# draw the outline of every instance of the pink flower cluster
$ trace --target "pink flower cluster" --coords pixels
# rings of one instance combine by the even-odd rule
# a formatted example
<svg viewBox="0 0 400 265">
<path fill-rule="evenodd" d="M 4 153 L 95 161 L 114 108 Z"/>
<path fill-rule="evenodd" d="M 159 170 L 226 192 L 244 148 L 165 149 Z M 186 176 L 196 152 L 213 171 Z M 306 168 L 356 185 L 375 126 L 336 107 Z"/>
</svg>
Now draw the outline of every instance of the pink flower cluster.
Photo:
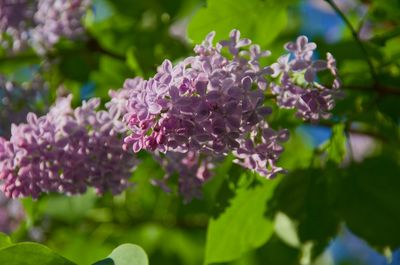
<svg viewBox="0 0 400 265">
<path fill-rule="evenodd" d="M 91 4 L 91 0 L 40 0 L 36 1 L 24 0 L 0 0 L 0 42 L 4 47 L 14 51 L 18 51 L 31 45 L 40 53 L 42 53 L 51 48 L 62 38 L 75 39 L 82 36 L 84 31 L 82 24 L 82 18 Z"/>
<path fill-rule="evenodd" d="M 128 186 L 128 179 L 135 164 L 135 160 L 130 153 L 121 149 L 122 141 L 120 133 L 123 128 L 110 111 L 97 111 L 100 101 L 96 99 L 92 99 L 75 109 L 71 108 L 71 97 L 59 99 L 45 116 L 38 117 L 30 112 L 27 117 L 27 123 L 12 126 L 12 135 L 9 141 L 0 137 L 0 171 L 1 189 L 7 197 L 14 198 L 28 196 L 36 198 L 42 193 L 52 192 L 70 194 L 84 193 L 88 187 L 94 187 L 99 194 L 109 191 L 115 194 L 120 192 Z"/>
<path fill-rule="evenodd" d="M 294 42 L 287 43 L 285 47 L 289 54 L 281 56 L 276 63 L 271 66 L 274 70 L 273 77 L 279 77 L 278 82 L 271 85 L 272 93 L 277 95 L 277 103 L 280 108 L 297 109 L 297 115 L 304 120 L 318 121 L 322 118 L 326 119 L 330 117 L 330 112 L 333 108 L 335 103 L 335 99 L 341 97 L 340 84 L 336 67 L 336 61 L 330 53 L 327 53 L 327 60 L 314 60 L 312 59 L 316 44 L 308 41 L 307 37 L 301 36 Z M 332 87 L 327 87 L 318 83 L 316 79 L 317 73 L 325 70 L 329 70 L 333 78 Z"/>
<path fill-rule="evenodd" d="M 262 51 L 258 45 L 250 45 L 250 39 L 241 39 L 239 31 L 233 29 L 229 40 L 220 42 L 214 47 L 212 41 L 215 33 L 210 33 L 202 44 L 195 47 L 196 55 L 186 59 L 174 66 L 167 60 L 163 63 L 154 77 L 148 80 L 136 79 L 127 80 L 124 86 L 129 92 L 127 110 L 124 120 L 131 131 L 130 135 L 125 138 L 125 143 L 131 145 L 135 152 L 145 149 L 149 151 L 159 151 L 163 153 L 173 152 L 186 153 L 191 152 L 214 156 L 224 156 L 231 153 L 235 156 L 235 162 L 270 179 L 284 170 L 274 164 L 283 150 L 281 143 L 286 141 L 290 135 L 286 129 L 276 131 L 269 126 L 266 119 L 271 112 L 271 108 L 265 105 L 265 95 L 269 90 L 268 76 L 280 74 L 275 68 L 261 66 L 260 59 L 269 55 L 269 51 Z M 308 63 L 309 56 L 304 56 L 304 61 Z"/>
</svg>

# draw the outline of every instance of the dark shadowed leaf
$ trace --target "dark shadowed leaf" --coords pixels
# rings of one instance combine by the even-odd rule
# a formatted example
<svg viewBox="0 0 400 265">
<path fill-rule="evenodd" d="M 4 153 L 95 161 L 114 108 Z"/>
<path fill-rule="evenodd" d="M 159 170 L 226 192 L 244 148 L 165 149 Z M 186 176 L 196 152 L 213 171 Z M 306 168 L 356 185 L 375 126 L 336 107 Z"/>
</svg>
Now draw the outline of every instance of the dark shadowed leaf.
<svg viewBox="0 0 400 265">
<path fill-rule="evenodd" d="M 353 164 L 345 171 L 345 175 L 341 182 L 341 191 L 339 211 L 349 228 L 355 233 L 374 245 L 396 247 L 400 246 L 400 213 L 399 208 L 400 194 L 399 190 L 400 184 L 400 168 L 398 162 L 389 157 L 383 157 L 369 158 L 360 164 Z"/>
</svg>

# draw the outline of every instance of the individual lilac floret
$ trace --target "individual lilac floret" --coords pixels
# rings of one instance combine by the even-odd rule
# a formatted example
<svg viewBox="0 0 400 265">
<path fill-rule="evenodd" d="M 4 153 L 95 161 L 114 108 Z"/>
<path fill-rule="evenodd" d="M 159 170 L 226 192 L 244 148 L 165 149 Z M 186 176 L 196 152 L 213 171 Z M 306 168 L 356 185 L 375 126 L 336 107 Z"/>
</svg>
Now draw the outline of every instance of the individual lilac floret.
<svg viewBox="0 0 400 265">
<path fill-rule="evenodd" d="M 96 111 L 100 103 L 98 99 L 92 99 L 87 102 L 83 102 L 82 106 L 75 109 L 71 109 L 71 96 L 58 100 L 46 116 L 38 117 L 30 112 L 27 117 L 27 123 L 12 126 L 12 135 L 9 141 L 0 137 L 0 171 L 1 189 L 7 197 L 15 198 L 29 196 L 36 198 L 42 193 L 54 192 L 58 193 L 73 194 L 83 193 L 89 187 L 94 187 L 99 194 L 109 191 L 116 194 L 128 187 L 128 179 L 134 166 L 135 160 L 129 152 L 122 150 L 122 139 L 119 134 L 118 123 L 115 127 L 115 119 L 109 111 Z"/>
<path fill-rule="evenodd" d="M 186 154 L 193 152 L 200 155 L 218 157 L 233 153 L 236 157 L 236 162 L 259 173 L 268 178 L 272 177 L 281 170 L 274 165 L 283 149 L 280 145 L 279 137 L 271 137 L 264 133 L 264 129 L 273 132 L 278 135 L 287 134 L 286 130 L 275 132 L 268 125 L 265 120 L 271 112 L 271 108 L 264 105 L 264 95 L 267 85 L 266 76 L 272 73 L 272 69 L 268 67 L 262 67 L 259 61 L 261 57 L 268 56 L 269 52 L 262 51 L 259 47 L 254 45 L 249 47 L 250 39 L 240 39 L 240 33 L 236 30 L 232 30 L 230 40 L 219 42 L 215 48 L 212 43 L 214 32 L 210 33 L 202 44 L 195 47 L 196 56 L 187 58 L 175 66 L 167 60 L 159 67 L 156 75 L 148 80 L 135 79 L 126 81 L 124 87 L 130 90 L 127 108 L 129 112 L 123 117 L 132 133 L 125 139 L 125 143 L 132 146 L 133 151 L 137 152 L 143 149 L 150 151 L 175 152 Z M 224 51 L 227 46 L 228 57 L 223 55 Z"/>
<path fill-rule="evenodd" d="M 335 60 L 331 54 L 327 52 L 327 60 L 312 60 L 313 53 L 316 48 L 316 44 L 308 41 L 307 37 L 301 36 L 294 42 L 290 42 L 285 45 L 286 50 L 291 53 L 281 56 L 271 67 L 274 71 L 273 77 L 279 77 L 278 82 L 271 84 L 272 93 L 277 95 L 277 102 L 279 107 L 297 110 L 297 115 L 305 120 L 316 121 L 320 119 L 326 119 L 331 116 L 330 112 L 333 108 L 335 103 L 335 99 L 341 96 L 339 79 Z M 328 69 L 333 77 L 333 82 L 330 88 L 322 85 L 317 82 L 317 73 Z"/>
<path fill-rule="evenodd" d="M 84 29 L 82 25 L 82 18 L 91 4 L 91 0 L 38 0 L 37 6 L 37 10 L 34 16 L 34 20 L 36 24 L 35 28 L 32 31 L 33 42 L 36 49 L 40 52 L 47 50 L 59 41 L 60 38 L 76 39 L 82 37 L 84 32 Z"/>
<path fill-rule="evenodd" d="M 29 28 L 32 24 L 33 8 L 32 1 L 26 0 L 0 0 L 0 44 L 5 48 L 9 48 L 13 51 L 18 51 L 26 47 L 28 41 L 29 33 Z"/>
</svg>

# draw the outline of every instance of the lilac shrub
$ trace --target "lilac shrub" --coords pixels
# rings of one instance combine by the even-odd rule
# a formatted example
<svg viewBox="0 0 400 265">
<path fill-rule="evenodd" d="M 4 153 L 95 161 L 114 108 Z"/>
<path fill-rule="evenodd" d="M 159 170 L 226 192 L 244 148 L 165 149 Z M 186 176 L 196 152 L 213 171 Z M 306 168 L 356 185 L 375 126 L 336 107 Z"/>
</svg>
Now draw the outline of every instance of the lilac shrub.
<svg viewBox="0 0 400 265">
<path fill-rule="evenodd" d="M 95 98 L 83 103 L 81 107 L 75 109 L 71 108 L 71 96 L 59 99 L 45 116 L 38 117 L 33 113 L 29 113 L 27 117 L 27 123 L 12 126 L 11 131 L 12 135 L 9 141 L 0 137 L 0 169 L 1 189 L 7 197 L 14 198 L 28 196 L 36 198 L 42 193 L 52 192 L 70 194 L 84 193 L 88 187 L 94 187 L 99 195 L 109 190 L 116 195 L 128 186 L 128 179 L 135 164 L 135 160 L 130 153 L 122 149 L 122 140 L 119 128 L 123 128 L 110 110 L 97 110 L 101 101 Z"/>
<path fill-rule="evenodd" d="M 165 60 L 152 78 L 145 80 L 141 78 L 127 79 L 119 91 L 110 91 L 111 100 L 105 104 L 107 111 L 97 111 L 100 102 L 93 98 L 74 111 L 70 105 L 71 97 L 60 99 L 47 115 L 39 117 L 32 113 L 28 115 L 26 124 L 13 125 L 11 140 L 0 139 L 0 168 L 3 190 L 8 197 L 37 196 L 44 192 L 58 192 L 72 194 L 84 192 L 88 186 L 95 187 L 100 194 L 109 189 L 116 194 L 128 186 L 127 180 L 136 160 L 129 150 L 135 153 L 144 150 L 150 152 L 166 171 L 164 179 L 153 179 L 152 183 L 170 192 L 168 182 L 172 175 L 178 174 L 179 191 L 187 202 L 201 195 L 201 187 L 212 175 L 212 170 L 216 163 L 228 155 L 233 155 L 234 162 L 267 178 L 272 178 L 285 170 L 275 164 L 283 150 L 282 144 L 290 137 L 286 128 L 271 128 L 268 119 L 274 104 L 280 108 L 297 109 L 297 116 L 305 120 L 314 121 L 329 117 L 335 100 L 340 94 L 340 84 L 334 58 L 328 52 L 326 61 L 312 59 L 316 45 L 303 36 L 285 46 L 289 54 L 282 56 L 270 66 L 264 65 L 261 59 L 269 56 L 271 52 L 262 50 L 259 45 L 251 45 L 250 39 L 240 38 L 240 31 L 232 30 L 230 39 L 213 44 L 214 32 L 210 33 L 203 42 L 195 47 L 195 55 L 185 59 L 174 66 L 169 60 Z M 325 71 L 334 78 L 330 87 L 318 83 L 317 73 Z"/>
</svg>

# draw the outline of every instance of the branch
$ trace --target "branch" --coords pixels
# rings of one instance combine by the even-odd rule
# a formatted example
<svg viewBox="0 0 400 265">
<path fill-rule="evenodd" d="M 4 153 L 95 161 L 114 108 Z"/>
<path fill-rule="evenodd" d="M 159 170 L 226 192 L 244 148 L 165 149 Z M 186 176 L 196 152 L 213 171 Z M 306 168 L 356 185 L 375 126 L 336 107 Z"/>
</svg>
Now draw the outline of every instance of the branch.
<svg viewBox="0 0 400 265">
<path fill-rule="evenodd" d="M 26 54 L 14 54 L 6 55 L 2 57 L 0 55 L 0 63 L 11 61 L 30 61 L 30 62 L 34 61 L 39 60 L 39 56 L 34 53 L 28 53 Z"/>
<path fill-rule="evenodd" d="M 85 44 L 88 50 L 93 52 L 97 52 L 111 57 L 118 60 L 124 61 L 126 60 L 125 56 L 115 53 L 102 47 L 95 38 L 89 36 Z M 33 53 L 9 54 L 11 55 L 0 56 L 0 64 L 8 61 L 24 61 L 35 62 L 42 58 L 38 54 L 31 52 Z M 50 51 L 43 55 L 43 58 L 48 59 L 59 57 L 60 53 L 65 53 L 67 52 L 74 53 L 79 50 L 79 48 L 75 48 L 70 50 L 60 50 Z"/>
<path fill-rule="evenodd" d="M 377 92 L 380 94 L 387 95 L 400 96 L 400 88 L 397 88 L 385 86 L 379 84 L 372 87 L 368 86 L 350 85 L 343 85 L 344 90 L 345 89 L 352 90 L 356 90 L 364 92 Z M 375 90 L 375 91 L 373 90 L 374 88 Z"/>
<path fill-rule="evenodd" d="M 125 56 L 115 53 L 102 47 L 100 44 L 97 40 L 97 39 L 89 35 L 89 39 L 87 43 L 87 47 L 91 50 L 96 51 L 100 53 L 104 54 L 119 60 L 124 61 L 126 60 Z"/>
<path fill-rule="evenodd" d="M 354 39 L 359 46 L 364 55 L 369 67 L 371 76 L 374 81 L 375 84 L 379 83 L 378 82 L 378 78 L 369 55 L 364 45 L 360 39 L 357 32 L 356 31 L 350 22 L 345 15 L 339 8 L 335 3 L 333 0 L 325 0 L 334 10 L 341 18 L 347 26 L 351 32 Z"/>
</svg>

